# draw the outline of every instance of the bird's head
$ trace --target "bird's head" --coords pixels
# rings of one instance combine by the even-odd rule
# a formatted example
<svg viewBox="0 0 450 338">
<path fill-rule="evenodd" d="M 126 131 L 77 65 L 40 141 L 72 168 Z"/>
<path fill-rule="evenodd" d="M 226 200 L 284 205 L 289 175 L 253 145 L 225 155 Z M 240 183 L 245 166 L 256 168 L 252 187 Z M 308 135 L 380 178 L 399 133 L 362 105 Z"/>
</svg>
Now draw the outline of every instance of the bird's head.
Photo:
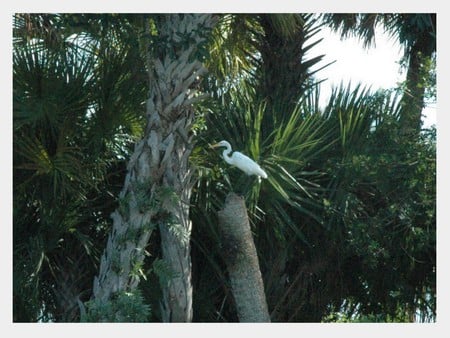
<svg viewBox="0 0 450 338">
<path fill-rule="evenodd" d="M 223 147 L 230 147 L 230 145 L 227 141 L 223 140 L 215 144 L 209 146 L 212 148 Z"/>
</svg>

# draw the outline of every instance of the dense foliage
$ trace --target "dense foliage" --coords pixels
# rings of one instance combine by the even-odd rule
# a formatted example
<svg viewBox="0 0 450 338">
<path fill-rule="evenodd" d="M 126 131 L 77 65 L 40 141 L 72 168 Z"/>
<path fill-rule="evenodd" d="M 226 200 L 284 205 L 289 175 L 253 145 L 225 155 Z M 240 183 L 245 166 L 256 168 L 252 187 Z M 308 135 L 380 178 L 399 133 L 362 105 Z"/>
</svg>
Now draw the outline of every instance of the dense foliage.
<svg viewBox="0 0 450 338">
<path fill-rule="evenodd" d="M 81 16 L 29 15 L 21 14 L 14 17 L 13 83 L 14 185 L 13 201 L 14 221 L 14 320 L 21 321 L 52 320 L 72 321 L 78 318 L 78 301 L 88 300 L 97 263 L 110 223 L 109 215 L 116 207 L 115 197 L 123 182 L 122 175 L 133 139 L 139 136 L 144 126 L 142 121 L 143 103 L 146 97 L 146 75 L 140 55 L 133 41 L 119 42 L 124 29 L 139 29 L 135 26 L 128 27 L 124 18 L 120 19 L 121 26 L 117 28 L 116 16 Z M 126 36 L 134 36 L 130 31 Z"/>
<path fill-rule="evenodd" d="M 372 92 L 361 86 L 355 89 L 336 87 L 325 108 L 318 105 L 319 92 L 315 75 L 320 74 L 321 58 L 308 59 L 307 52 L 319 42 L 313 38 L 328 19 L 309 14 L 269 15 L 222 15 L 212 37 L 208 55 L 203 56 L 211 73 L 197 86 L 210 97 L 197 105 L 197 117 L 193 131 L 197 140 L 190 160 L 197 178 L 190 204 L 193 224 L 192 243 L 192 270 L 194 290 L 194 321 L 237 321 L 223 260 L 216 214 L 230 190 L 245 196 L 256 244 L 272 321 L 434 321 L 436 314 L 436 131 L 433 127 L 414 135 L 401 132 L 408 111 L 404 104 L 411 82 L 395 90 Z M 145 126 L 144 115 L 148 84 L 145 43 L 156 49 L 158 16 L 149 16 L 150 28 L 144 25 L 144 15 L 38 15 L 16 14 L 14 18 L 13 81 L 13 152 L 14 156 L 13 227 L 14 321 L 78 321 L 83 318 L 84 304 L 91 298 L 93 281 L 111 223 L 108 215 L 119 206 L 117 199 L 134 141 L 140 137 Z M 144 275 L 137 294 L 119 294 L 115 306 L 125 306 L 133 316 L 110 319 L 122 321 L 161 321 L 159 280 L 171 278 L 161 262 L 158 232 L 154 231 L 147 249 L 149 256 L 139 272 Z M 218 153 L 208 148 L 208 144 L 223 139 L 230 141 L 233 147 L 258 160 L 270 176 L 262 183 L 224 164 Z M 411 15 L 400 33 L 409 38 L 425 23 Z M 420 76 L 414 87 L 423 86 L 432 94 L 436 83 Z M 424 63 L 433 76 L 432 58 Z M 110 313 L 114 318 L 115 308 L 95 310 Z"/>
</svg>

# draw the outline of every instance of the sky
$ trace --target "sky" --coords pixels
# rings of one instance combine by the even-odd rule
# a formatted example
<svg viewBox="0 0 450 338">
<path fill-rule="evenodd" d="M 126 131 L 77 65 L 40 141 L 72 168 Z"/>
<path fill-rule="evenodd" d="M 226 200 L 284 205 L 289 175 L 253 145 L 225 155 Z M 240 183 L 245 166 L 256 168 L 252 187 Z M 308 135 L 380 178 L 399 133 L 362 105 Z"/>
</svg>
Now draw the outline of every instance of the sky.
<svg viewBox="0 0 450 338">
<path fill-rule="evenodd" d="M 328 79 L 321 86 L 321 92 L 319 104 L 324 105 L 329 97 L 332 87 L 338 87 L 342 80 L 345 86 L 351 81 L 353 87 L 360 82 L 364 85 L 370 86 L 374 91 L 381 88 L 388 89 L 396 87 L 398 83 L 404 81 L 406 77 L 406 70 L 401 71 L 399 63 L 403 53 L 402 47 L 392 38 L 391 38 L 380 28 L 376 30 L 375 39 L 375 46 L 364 49 L 361 41 L 353 37 L 346 38 L 341 40 L 339 36 L 328 28 L 324 27 L 313 39 L 313 41 L 323 38 L 321 42 L 312 48 L 308 58 L 318 55 L 325 54 L 321 66 L 336 60 L 336 62 L 321 70 L 316 74 L 319 79 Z M 436 107 L 426 107 L 423 112 L 424 116 L 424 128 L 436 123 Z"/>
</svg>

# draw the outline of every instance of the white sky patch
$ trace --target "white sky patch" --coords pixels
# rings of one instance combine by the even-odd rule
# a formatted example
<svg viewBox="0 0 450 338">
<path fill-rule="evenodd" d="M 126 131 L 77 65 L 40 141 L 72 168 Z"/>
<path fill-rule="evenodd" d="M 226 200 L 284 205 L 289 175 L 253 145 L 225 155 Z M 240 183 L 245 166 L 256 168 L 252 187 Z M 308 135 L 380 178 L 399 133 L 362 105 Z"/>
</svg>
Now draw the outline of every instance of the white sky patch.
<svg viewBox="0 0 450 338">
<path fill-rule="evenodd" d="M 352 37 L 345 38 L 341 40 L 339 35 L 333 32 L 328 27 L 323 27 L 321 31 L 314 36 L 314 40 L 324 38 L 321 42 L 312 48 L 306 58 L 311 58 L 318 55 L 325 54 L 322 62 L 319 66 L 335 61 L 337 61 L 315 74 L 318 79 L 326 79 L 321 86 L 321 93 L 319 103 L 322 107 L 327 102 L 331 93 L 331 88 L 340 86 L 341 81 L 345 86 L 350 82 L 354 88 L 359 82 L 364 86 L 370 86 L 373 92 L 379 89 L 389 89 L 394 88 L 406 79 L 406 70 L 401 70 L 400 63 L 403 53 L 403 49 L 397 41 L 386 34 L 382 28 L 377 28 L 375 36 L 375 44 L 368 48 L 363 48 L 363 43 L 358 38 Z M 433 105 L 424 109 L 424 127 L 430 126 L 436 123 L 436 107 Z"/>
</svg>

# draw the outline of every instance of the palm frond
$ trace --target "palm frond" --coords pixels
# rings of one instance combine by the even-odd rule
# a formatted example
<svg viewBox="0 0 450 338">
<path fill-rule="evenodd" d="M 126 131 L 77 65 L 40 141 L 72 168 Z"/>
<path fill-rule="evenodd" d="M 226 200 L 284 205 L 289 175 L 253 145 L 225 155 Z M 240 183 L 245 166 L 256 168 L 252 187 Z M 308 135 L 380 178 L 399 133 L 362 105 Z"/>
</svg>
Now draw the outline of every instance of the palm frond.
<svg viewBox="0 0 450 338">
<path fill-rule="evenodd" d="M 76 48 L 68 48 L 63 54 L 43 48 L 38 42 L 16 49 L 13 54 L 13 60 L 14 82 L 13 86 L 14 94 L 14 128 L 20 128 L 25 125 L 46 127 L 52 130 L 53 137 L 56 137 L 56 131 L 63 121 L 70 119 L 74 124 L 82 117 L 88 106 L 91 97 L 89 89 L 92 78 L 91 72 L 93 60 Z"/>
<path fill-rule="evenodd" d="M 375 42 L 375 27 L 383 21 L 383 15 L 372 13 L 367 13 L 363 14 L 359 13 L 351 14 L 335 14 L 324 14 L 323 16 L 326 23 L 335 31 L 340 33 L 342 38 L 346 38 L 350 36 L 358 37 L 362 41 L 365 48 L 372 46 Z"/>
<path fill-rule="evenodd" d="M 303 28 L 303 27 L 308 20 L 308 17 L 304 17 L 300 14 L 271 14 L 267 16 L 269 20 L 274 31 L 280 36 L 289 39 L 293 38 L 296 33 Z"/>
<path fill-rule="evenodd" d="M 255 62 L 254 55 L 257 51 L 254 44 L 256 38 L 256 34 L 260 34 L 261 29 L 254 15 L 242 14 L 228 14 L 222 16 L 215 28 L 213 32 L 212 43 L 210 49 L 211 58 L 215 62 L 208 65 L 209 69 L 221 83 L 226 85 L 227 82 L 232 83 L 234 79 L 250 74 L 254 68 Z"/>
</svg>

